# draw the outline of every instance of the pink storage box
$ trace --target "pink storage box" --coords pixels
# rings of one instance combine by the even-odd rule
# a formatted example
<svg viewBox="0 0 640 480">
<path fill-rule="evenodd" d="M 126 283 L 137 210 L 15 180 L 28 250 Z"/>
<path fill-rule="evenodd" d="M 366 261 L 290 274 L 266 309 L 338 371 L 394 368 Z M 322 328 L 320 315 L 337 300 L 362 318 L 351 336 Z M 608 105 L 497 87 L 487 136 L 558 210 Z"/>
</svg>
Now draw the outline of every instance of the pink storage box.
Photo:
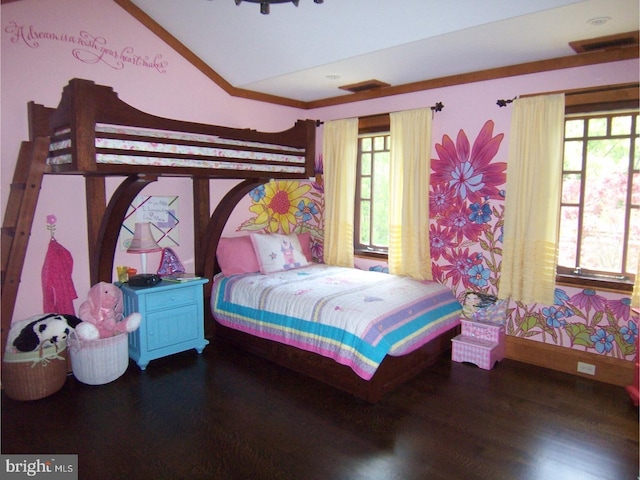
<svg viewBox="0 0 640 480">
<path fill-rule="evenodd" d="M 483 369 L 487 370 L 491 370 L 496 362 L 504 359 L 504 342 L 501 344 L 487 340 L 461 334 L 452 339 L 452 360 L 456 362 L 466 362 L 474 364 Z"/>
<path fill-rule="evenodd" d="M 504 325 L 490 324 L 480 322 L 461 319 L 461 326 L 462 324 L 461 333 L 463 335 L 493 342 L 504 344 L 506 337 Z"/>
</svg>

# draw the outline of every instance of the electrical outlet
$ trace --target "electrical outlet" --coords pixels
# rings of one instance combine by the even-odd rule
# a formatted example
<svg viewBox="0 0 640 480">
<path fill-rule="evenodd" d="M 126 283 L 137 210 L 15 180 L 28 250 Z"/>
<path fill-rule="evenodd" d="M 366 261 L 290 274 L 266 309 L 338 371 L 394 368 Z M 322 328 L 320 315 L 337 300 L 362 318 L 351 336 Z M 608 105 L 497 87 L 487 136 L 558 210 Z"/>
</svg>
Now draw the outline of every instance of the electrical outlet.
<svg viewBox="0 0 640 480">
<path fill-rule="evenodd" d="M 577 371 L 586 374 L 591 375 L 595 375 L 596 366 L 592 364 L 582 362 L 578 362 L 577 365 Z"/>
</svg>

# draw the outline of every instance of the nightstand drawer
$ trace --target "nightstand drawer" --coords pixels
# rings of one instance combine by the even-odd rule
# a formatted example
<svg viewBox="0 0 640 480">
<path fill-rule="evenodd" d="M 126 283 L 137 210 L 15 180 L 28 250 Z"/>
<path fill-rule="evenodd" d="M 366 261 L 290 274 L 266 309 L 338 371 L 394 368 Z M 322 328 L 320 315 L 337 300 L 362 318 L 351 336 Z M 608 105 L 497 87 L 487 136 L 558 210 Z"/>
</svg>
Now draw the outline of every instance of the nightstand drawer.
<svg viewBox="0 0 640 480">
<path fill-rule="evenodd" d="M 153 311 L 166 309 L 192 303 L 196 303 L 202 295 L 202 290 L 194 288 L 185 287 L 183 288 L 177 288 L 166 291 L 155 292 L 151 292 L 145 295 L 146 310 L 150 312 Z"/>
</svg>

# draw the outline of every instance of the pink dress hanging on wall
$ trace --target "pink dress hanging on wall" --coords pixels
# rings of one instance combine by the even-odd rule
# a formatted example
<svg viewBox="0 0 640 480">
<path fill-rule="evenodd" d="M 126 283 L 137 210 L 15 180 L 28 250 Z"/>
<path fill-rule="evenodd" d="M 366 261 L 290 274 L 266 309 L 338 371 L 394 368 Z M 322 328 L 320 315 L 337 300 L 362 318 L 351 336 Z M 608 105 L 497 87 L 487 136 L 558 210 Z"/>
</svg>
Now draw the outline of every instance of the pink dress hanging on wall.
<svg viewBox="0 0 640 480">
<path fill-rule="evenodd" d="M 73 301 L 78 297 L 71 276 L 73 268 L 73 259 L 70 252 L 51 237 L 42 269 L 43 313 L 54 313 L 75 315 L 75 311 Z"/>
</svg>

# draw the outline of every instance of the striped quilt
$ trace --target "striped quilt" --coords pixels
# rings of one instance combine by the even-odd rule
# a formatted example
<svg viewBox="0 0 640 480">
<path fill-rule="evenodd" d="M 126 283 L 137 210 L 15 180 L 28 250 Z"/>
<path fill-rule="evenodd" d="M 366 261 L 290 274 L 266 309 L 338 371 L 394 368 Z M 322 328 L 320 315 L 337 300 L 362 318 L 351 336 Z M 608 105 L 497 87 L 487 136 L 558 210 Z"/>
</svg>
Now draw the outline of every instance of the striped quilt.
<svg viewBox="0 0 640 480">
<path fill-rule="evenodd" d="M 435 282 L 421 282 L 410 278 L 375 272 L 316 264 L 307 267 L 264 275 L 259 273 L 226 276 L 218 275 L 214 281 L 211 303 L 214 318 L 223 325 L 254 335 L 318 353 L 350 367 L 358 375 L 366 380 L 370 379 L 386 355 L 398 356 L 409 353 L 458 324 L 461 306 L 448 287 Z"/>
</svg>

